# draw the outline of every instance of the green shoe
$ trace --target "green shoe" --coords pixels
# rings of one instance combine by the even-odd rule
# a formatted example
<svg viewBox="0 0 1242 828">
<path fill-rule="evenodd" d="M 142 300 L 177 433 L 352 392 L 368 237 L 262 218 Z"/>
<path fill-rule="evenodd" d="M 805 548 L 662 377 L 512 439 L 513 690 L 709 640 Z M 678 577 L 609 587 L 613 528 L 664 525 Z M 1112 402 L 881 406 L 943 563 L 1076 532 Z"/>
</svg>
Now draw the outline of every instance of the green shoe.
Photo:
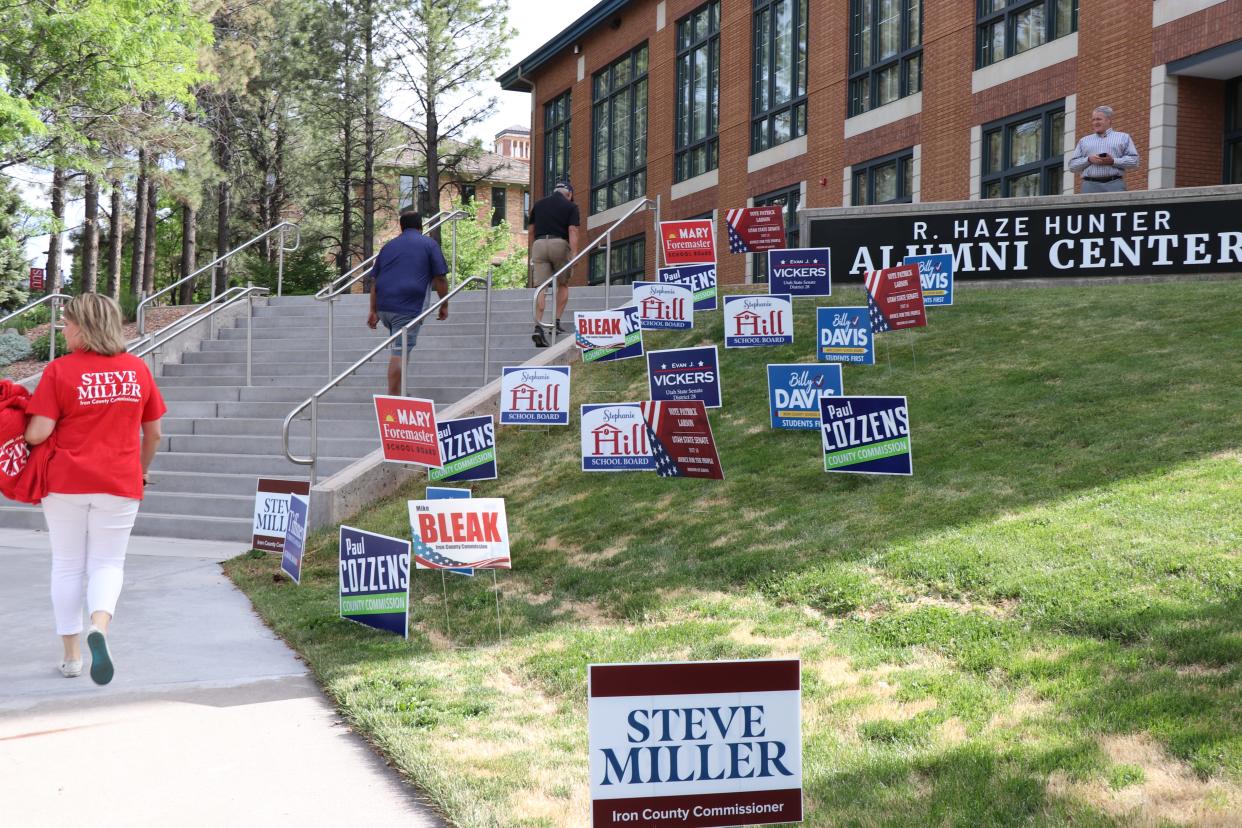
<svg viewBox="0 0 1242 828">
<path fill-rule="evenodd" d="M 90 676 L 97 685 L 107 685 L 114 677 L 114 666 L 108 648 L 106 638 L 103 632 L 92 626 L 87 636 L 86 641 L 91 654 L 92 661 L 90 669 Z"/>
</svg>

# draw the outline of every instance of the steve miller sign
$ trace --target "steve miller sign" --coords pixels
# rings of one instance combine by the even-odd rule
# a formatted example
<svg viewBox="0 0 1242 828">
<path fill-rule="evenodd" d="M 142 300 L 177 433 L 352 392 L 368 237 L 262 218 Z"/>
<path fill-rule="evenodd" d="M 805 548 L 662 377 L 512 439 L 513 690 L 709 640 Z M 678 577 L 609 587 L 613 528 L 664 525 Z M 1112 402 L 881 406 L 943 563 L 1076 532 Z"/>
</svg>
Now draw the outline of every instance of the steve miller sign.
<svg viewBox="0 0 1242 828">
<path fill-rule="evenodd" d="M 796 660 L 702 662 L 590 665 L 588 671 L 589 765 L 593 828 L 615 828 L 628 825 L 649 828 L 702 828 L 802 822 L 802 751 L 800 707 L 800 662 Z"/>
</svg>

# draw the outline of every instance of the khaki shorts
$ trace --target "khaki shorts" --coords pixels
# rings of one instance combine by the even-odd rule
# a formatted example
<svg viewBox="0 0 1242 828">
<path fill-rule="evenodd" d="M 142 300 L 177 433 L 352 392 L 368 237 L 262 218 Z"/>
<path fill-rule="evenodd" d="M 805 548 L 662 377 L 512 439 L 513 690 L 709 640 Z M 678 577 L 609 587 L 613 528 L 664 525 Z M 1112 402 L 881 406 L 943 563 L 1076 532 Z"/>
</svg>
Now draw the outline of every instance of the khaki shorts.
<svg viewBox="0 0 1242 828">
<path fill-rule="evenodd" d="M 533 267 L 533 273 L 530 287 L 538 286 L 563 269 L 570 259 L 570 246 L 568 240 L 555 238 L 551 239 L 535 239 L 531 249 L 531 260 Z M 558 280 L 560 285 L 568 284 L 570 273 L 567 269 Z"/>
</svg>

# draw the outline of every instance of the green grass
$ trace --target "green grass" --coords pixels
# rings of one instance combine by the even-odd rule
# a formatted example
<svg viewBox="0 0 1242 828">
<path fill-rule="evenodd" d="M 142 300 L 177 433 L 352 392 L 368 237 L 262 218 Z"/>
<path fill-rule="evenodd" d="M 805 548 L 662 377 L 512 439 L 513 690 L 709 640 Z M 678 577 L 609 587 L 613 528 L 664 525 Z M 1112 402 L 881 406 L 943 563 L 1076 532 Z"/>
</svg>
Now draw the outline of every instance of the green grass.
<svg viewBox="0 0 1242 828">
<path fill-rule="evenodd" d="M 933 309 L 927 331 L 883 337 L 877 366 L 844 368 L 846 393 L 908 395 L 913 428 L 914 478 L 825 475 L 816 434 L 769 430 L 764 363 L 813 361 L 813 302 L 798 302 L 795 347 L 721 351 L 725 407 L 711 416 L 727 480 L 662 480 L 651 474 L 581 474 L 576 417 L 570 429 L 501 429 L 498 450 L 502 479 L 475 487 L 476 495 L 507 498 L 515 570 L 499 574 L 504 641 L 498 644 L 492 581 L 414 573 L 411 639 L 407 643 L 336 619 L 335 533 L 313 536 L 302 588 L 274 576 L 276 559 L 262 556 L 232 562 L 227 570 L 277 632 L 301 652 L 340 707 L 457 826 L 578 826 L 586 824 L 585 666 L 592 662 L 799 656 L 803 662 L 804 756 L 807 824 L 819 826 L 1242 825 L 1242 327 L 1238 323 L 1238 282 L 960 292 L 956 308 Z M 575 367 L 574 403 L 646 398 L 645 366 L 639 361 Z M 648 349 L 723 341 L 719 314 L 706 314 L 694 332 L 647 334 Z M 377 504 L 351 523 L 398 536 L 409 534 L 405 501 Z M 828 304 L 861 303 L 857 289 L 845 289 Z"/>
</svg>

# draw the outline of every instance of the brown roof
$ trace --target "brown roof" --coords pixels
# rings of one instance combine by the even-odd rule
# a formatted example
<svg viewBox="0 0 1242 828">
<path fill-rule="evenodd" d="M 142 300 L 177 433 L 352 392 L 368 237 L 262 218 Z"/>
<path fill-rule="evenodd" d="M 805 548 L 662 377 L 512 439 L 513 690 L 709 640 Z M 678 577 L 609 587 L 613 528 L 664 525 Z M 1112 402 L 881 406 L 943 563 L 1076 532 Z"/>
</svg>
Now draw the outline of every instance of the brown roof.
<svg viewBox="0 0 1242 828">
<path fill-rule="evenodd" d="M 464 160 L 459 168 L 462 175 L 453 177 L 462 179 L 463 183 L 484 182 L 523 185 L 530 181 L 530 165 L 528 161 L 504 156 L 485 150 L 480 150 L 477 154 Z M 415 139 L 417 132 L 414 127 L 391 118 L 384 118 L 395 131 L 407 133 L 407 140 L 399 143 L 381 155 L 377 162 L 381 166 L 402 168 L 422 166 L 422 151 Z M 445 149 L 450 152 L 465 149 L 467 145 L 454 141 L 445 141 Z"/>
</svg>

